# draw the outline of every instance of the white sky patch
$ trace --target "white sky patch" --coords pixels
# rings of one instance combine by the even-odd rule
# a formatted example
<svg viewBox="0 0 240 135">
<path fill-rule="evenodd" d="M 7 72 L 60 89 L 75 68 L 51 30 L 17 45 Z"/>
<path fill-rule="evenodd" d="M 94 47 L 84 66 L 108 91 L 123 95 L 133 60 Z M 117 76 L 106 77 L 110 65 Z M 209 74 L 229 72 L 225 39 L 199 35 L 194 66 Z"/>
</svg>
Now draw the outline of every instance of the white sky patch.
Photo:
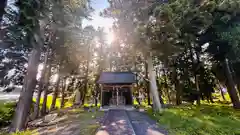
<svg viewBox="0 0 240 135">
<path fill-rule="evenodd" d="M 69 78 L 67 78 L 66 83 L 67 86 L 71 81 L 71 79 Z"/>
<path fill-rule="evenodd" d="M 96 47 L 99 48 L 100 46 L 100 44 L 96 44 Z"/>
<path fill-rule="evenodd" d="M 95 52 L 94 51 L 94 56 L 97 57 L 99 55 Z"/>
<path fill-rule="evenodd" d="M 38 70 L 36 78 L 38 81 L 41 77 L 42 71 L 44 66 L 45 65 L 41 63 L 40 65 L 39 63 Z"/>
<path fill-rule="evenodd" d="M 210 43 L 205 43 L 202 47 L 202 48 L 204 51 L 208 48 L 209 44 Z"/>
<path fill-rule="evenodd" d="M 99 16 L 100 11 L 95 11 L 97 12 L 94 12 L 91 18 L 93 19 L 91 20 L 83 20 L 83 27 L 88 26 L 86 25 L 91 25 L 96 29 L 99 27 L 103 27 L 107 30 L 109 30 L 111 28 L 114 21 L 113 19 L 107 18 L 106 18 Z"/>
<path fill-rule="evenodd" d="M 50 81 L 55 84 L 57 82 L 59 75 L 60 74 L 54 74 L 51 78 L 51 80 Z"/>
<path fill-rule="evenodd" d="M 108 31 L 107 34 L 107 43 L 110 44 L 114 41 L 115 38 L 113 33 L 110 31 Z"/>
<path fill-rule="evenodd" d="M 107 33 L 107 39 L 106 39 L 108 44 L 111 44 L 114 38 L 114 36 L 111 31 L 112 26 L 114 21 L 113 19 L 109 18 L 102 17 L 99 15 L 101 11 L 103 11 L 108 5 L 105 5 L 105 7 L 101 7 L 101 8 L 94 10 L 96 11 L 91 14 L 91 16 L 92 20 L 88 20 L 84 19 L 83 22 L 83 27 L 88 26 L 86 25 L 91 25 L 96 29 L 98 29 L 98 27 L 103 27 L 105 32 Z M 96 0 L 95 2 L 96 6 L 99 6 L 99 5 L 102 1 L 104 3 L 104 1 L 103 1 Z M 107 1 L 105 1 L 106 3 L 107 4 Z M 99 7 L 95 7 L 97 8 Z"/>
<path fill-rule="evenodd" d="M 6 76 L 8 77 L 6 78 L 10 78 L 15 75 L 16 71 L 16 69 L 14 68 L 10 70 L 9 70 Z"/>
<path fill-rule="evenodd" d="M 25 62 L 24 67 L 27 68 L 28 66 L 27 62 L 26 64 Z"/>
<path fill-rule="evenodd" d="M 10 59 L 6 58 L 5 57 L 2 61 L 3 63 L 7 63 L 11 61 Z"/>
</svg>

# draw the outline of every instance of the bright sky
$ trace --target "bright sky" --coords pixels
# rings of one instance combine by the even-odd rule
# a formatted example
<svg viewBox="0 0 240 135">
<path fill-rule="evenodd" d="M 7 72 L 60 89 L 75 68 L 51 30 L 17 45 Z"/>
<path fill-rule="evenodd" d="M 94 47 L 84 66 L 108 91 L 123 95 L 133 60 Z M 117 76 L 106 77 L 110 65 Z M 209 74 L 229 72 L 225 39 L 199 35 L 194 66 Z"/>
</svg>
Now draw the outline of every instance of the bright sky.
<svg viewBox="0 0 240 135">
<path fill-rule="evenodd" d="M 111 32 L 108 30 L 111 28 L 113 21 L 112 19 L 108 18 L 101 17 L 99 14 L 101 12 L 110 5 L 109 4 L 107 1 L 108 0 L 92 0 L 91 3 L 91 4 L 95 11 L 91 14 L 92 21 L 88 20 L 83 20 L 83 27 L 88 26 L 86 25 L 91 25 L 95 28 L 97 29 L 99 27 L 104 27 L 106 32 L 107 32 L 108 42 L 111 42 L 113 40 L 113 36 Z"/>
<path fill-rule="evenodd" d="M 88 20 L 84 20 L 83 22 L 83 26 L 89 25 L 93 25 L 96 28 L 100 26 L 101 27 L 106 27 L 104 28 L 109 29 L 111 27 L 113 20 L 108 18 L 104 18 L 100 16 L 99 17 L 99 13 L 109 6 L 109 2 L 108 4 L 107 0 L 92 0 L 91 3 L 92 6 L 95 10 L 95 12 L 93 13 L 91 18 L 94 19 L 90 21 Z"/>
</svg>

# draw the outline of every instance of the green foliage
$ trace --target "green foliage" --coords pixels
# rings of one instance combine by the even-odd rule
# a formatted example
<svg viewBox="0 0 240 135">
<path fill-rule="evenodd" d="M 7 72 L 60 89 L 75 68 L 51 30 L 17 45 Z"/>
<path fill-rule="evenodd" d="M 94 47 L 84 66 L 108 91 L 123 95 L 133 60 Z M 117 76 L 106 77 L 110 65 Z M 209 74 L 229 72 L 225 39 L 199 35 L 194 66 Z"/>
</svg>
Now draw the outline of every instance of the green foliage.
<svg viewBox="0 0 240 135">
<path fill-rule="evenodd" d="M 0 127 L 6 126 L 9 125 L 13 117 L 16 105 L 16 102 L 1 102 L 0 105 Z"/>
<path fill-rule="evenodd" d="M 27 131 L 23 131 L 10 134 L 8 135 L 37 135 L 39 135 L 35 133 L 33 134 L 33 132 L 32 131 L 26 130 Z"/>
<path fill-rule="evenodd" d="M 86 103 L 82 106 L 85 107 L 95 107 L 95 104 L 88 104 Z M 101 105 L 99 102 L 97 105 L 98 109 Z"/>
<path fill-rule="evenodd" d="M 228 135 L 239 134 L 240 132 L 239 128 L 240 120 L 240 112 L 233 109 L 229 106 L 221 104 L 215 104 L 207 105 L 209 104 L 204 104 L 199 107 L 194 106 L 186 105 L 179 106 L 166 109 L 161 113 L 156 113 L 158 114 L 153 113 L 149 109 L 149 114 L 155 118 L 159 123 L 167 128 L 170 132 L 170 134 L 175 135 Z"/>
<path fill-rule="evenodd" d="M 48 95 L 47 100 L 47 105 L 46 103 L 47 109 L 50 109 L 52 102 L 53 95 L 52 97 L 52 95 Z M 73 101 L 69 100 L 66 102 L 65 101 L 64 108 L 71 107 L 73 105 Z M 60 109 L 61 105 L 61 98 L 57 98 L 56 101 L 55 108 L 56 108 Z M 39 107 L 40 105 L 40 109 L 41 107 L 43 102 L 43 98 L 41 96 L 40 103 Z M 36 98 L 33 98 L 33 102 L 36 102 Z"/>
<path fill-rule="evenodd" d="M 87 124 L 91 121 L 102 116 L 103 116 L 103 112 L 96 111 L 94 112 L 83 112 L 79 113 L 78 118 L 82 119 L 80 120 L 85 122 L 84 123 L 84 124 L 81 125 L 80 131 L 80 135 L 87 135 L 85 134 L 93 135 L 95 134 L 97 130 L 100 126 L 98 123 L 93 123 Z"/>
</svg>

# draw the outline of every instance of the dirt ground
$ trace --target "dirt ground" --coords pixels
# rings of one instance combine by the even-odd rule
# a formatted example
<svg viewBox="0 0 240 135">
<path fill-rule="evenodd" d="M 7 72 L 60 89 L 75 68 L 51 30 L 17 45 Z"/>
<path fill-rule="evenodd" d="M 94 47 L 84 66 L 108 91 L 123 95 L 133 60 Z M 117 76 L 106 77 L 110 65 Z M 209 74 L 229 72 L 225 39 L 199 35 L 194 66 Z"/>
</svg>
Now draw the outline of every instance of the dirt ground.
<svg viewBox="0 0 240 135">
<path fill-rule="evenodd" d="M 71 109 L 58 111 L 54 113 L 52 113 L 42 118 L 32 121 L 34 122 L 29 123 L 29 130 L 33 131 L 32 132 L 32 135 L 81 135 L 95 135 L 96 131 L 100 126 L 100 122 L 104 114 L 105 113 L 95 110 L 91 110 L 85 111 L 82 109 L 77 108 L 79 109 Z"/>
</svg>

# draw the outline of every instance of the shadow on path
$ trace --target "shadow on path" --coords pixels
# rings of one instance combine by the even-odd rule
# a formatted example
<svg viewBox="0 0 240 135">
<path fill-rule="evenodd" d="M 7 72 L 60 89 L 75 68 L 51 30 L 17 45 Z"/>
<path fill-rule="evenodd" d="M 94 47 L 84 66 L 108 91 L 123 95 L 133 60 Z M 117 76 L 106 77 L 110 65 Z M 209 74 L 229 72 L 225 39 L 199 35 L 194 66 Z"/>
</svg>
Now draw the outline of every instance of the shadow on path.
<svg viewBox="0 0 240 135">
<path fill-rule="evenodd" d="M 125 110 L 109 110 L 105 117 L 105 119 L 102 124 L 101 128 L 99 130 L 96 134 L 97 135 L 135 135 L 134 131 L 128 118 L 127 114 Z"/>
<path fill-rule="evenodd" d="M 153 120 L 144 113 L 143 112 L 133 111 L 128 111 L 127 113 L 132 124 L 135 131 L 136 135 L 168 135 L 168 132 L 162 128 L 157 125 L 156 121 Z"/>
<path fill-rule="evenodd" d="M 166 135 L 168 134 L 167 131 L 161 128 L 159 128 L 155 121 L 151 119 L 144 113 L 139 112 L 135 111 L 115 110 L 109 110 L 103 122 L 101 127 L 96 134 L 97 135 Z"/>
</svg>

